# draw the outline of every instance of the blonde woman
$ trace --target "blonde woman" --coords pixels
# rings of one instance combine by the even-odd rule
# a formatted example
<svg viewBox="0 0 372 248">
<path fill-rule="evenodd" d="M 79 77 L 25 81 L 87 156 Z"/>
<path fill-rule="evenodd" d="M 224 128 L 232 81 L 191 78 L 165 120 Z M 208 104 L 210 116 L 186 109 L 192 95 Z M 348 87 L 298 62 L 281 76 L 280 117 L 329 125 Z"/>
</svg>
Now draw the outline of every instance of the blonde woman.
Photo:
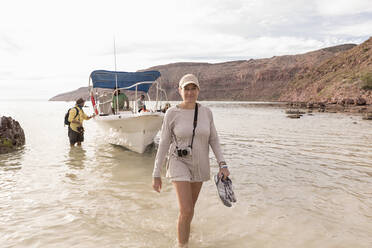
<svg viewBox="0 0 372 248">
<path fill-rule="evenodd" d="M 153 176 L 153 190 L 160 192 L 162 185 L 161 174 L 161 170 L 166 160 L 167 155 L 169 156 L 167 166 L 166 176 L 170 179 L 174 186 L 177 195 L 179 208 L 178 227 L 178 241 L 180 247 L 187 247 L 190 233 L 190 225 L 194 214 L 194 210 L 203 182 L 210 180 L 209 146 L 211 146 L 219 165 L 219 176 L 229 176 L 229 172 L 221 150 L 218 135 L 214 124 L 212 112 L 209 108 L 197 103 L 200 88 L 198 80 L 193 74 L 187 74 L 180 79 L 178 92 L 181 96 L 183 101 L 178 105 L 167 110 L 162 127 L 160 142 L 154 165 Z"/>
</svg>

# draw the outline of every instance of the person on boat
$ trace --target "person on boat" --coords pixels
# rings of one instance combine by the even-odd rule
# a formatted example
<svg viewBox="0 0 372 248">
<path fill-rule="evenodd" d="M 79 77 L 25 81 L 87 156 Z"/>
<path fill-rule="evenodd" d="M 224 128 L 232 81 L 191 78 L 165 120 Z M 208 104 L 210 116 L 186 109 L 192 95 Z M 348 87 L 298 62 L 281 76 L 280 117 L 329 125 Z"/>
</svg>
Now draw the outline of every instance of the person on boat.
<svg viewBox="0 0 372 248">
<path fill-rule="evenodd" d="M 112 106 L 112 94 L 108 94 L 108 92 L 102 92 L 104 93 L 100 96 L 99 97 L 99 109 L 100 115 L 108 115 L 112 113 L 111 110 L 112 112 L 111 104 Z"/>
<path fill-rule="evenodd" d="M 137 101 L 138 108 L 138 112 L 144 111 L 145 113 L 146 109 L 146 106 L 144 102 L 145 98 L 146 97 L 142 94 L 138 100 Z"/>
<path fill-rule="evenodd" d="M 219 171 L 218 176 L 228 177 L 230 173 L 228 169 L 222 153 L 218 135 L 215 127 L 211 110 L 207 107 L 196 102 L 199 94 L 200 88 L 198 80 L 193 74 L 187 74 L 180 79 L 178 92 L 181 96 L 183 101 L 178 105 L 170 108 L 166 111 L 162 126 L 159 146 L 154 165 L 152 186 L 155 191 L 160 192 L 162 187 L 161 172 L 168 154 L 167 169 L 166 175 L 174 186 L 178 199 L 179 210 L 178 223 L 178 242 L 180 247 L 187 247 L 190 233 L 190 225 L 193 217 L 196 202 L 203 183 L 210 179 L 209 146 L 211 146 L 217 160 L 219 167 Z"/>
<path fill-rule="evenodd" d="M 165 105 L 163 109 L 161 109 L 161 112 L 165 113 L 171 106 L 170 103 L 166 102 L 168 103 L 165 103 Z"/>
<path fill-rule="evenodd" d="M 124 102 L 126 106 L 125 110 L 126 109 L 129 110 L 129 101 L 127 95 L 123 93 L 121 93 L 119 89 L 116 89 L 114 92 L 114 93 L 112 101 L 112 107 L 113 113 L 117 113 L 116 112 L 117 109 L 119 111 L 124 110 Z"/>
<path fill-rule="evenodd" d="M 75 107 L 71 108 L 69 112 L 68 120 L 70 124 L 68 128 L 68 135 L 70 143 L 71 148 L 72 147 L 76 144 L 78 145 L 76 146 L 81 146 L 81 142 L 85 141 L 84 140 L 84 134 L 83 121 L 91 119 L 94 116 L 87 116 L 82 109 L 85 103 L 86 102 L 82 99 L 84 98 L 79 98 L 76 102 L 76 103 Z"/>
</svg>

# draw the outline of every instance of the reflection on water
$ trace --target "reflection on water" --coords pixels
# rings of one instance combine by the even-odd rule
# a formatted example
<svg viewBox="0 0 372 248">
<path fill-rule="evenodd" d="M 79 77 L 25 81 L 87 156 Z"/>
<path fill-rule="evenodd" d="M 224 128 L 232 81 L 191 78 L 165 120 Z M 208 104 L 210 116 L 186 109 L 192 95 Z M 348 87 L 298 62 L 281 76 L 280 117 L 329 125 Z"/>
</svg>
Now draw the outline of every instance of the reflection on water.
<svg viewBox="0 0 372 248">
<path fill-rule="evenodd" d="M 86 152 L 84 148 L 77 146 L 73 147 L 70 148 L 70 149 L 68 158 L 65 163 L 68 165 L 70 169 L 83 169 L 86 158 Z"/>
<path fill-rule="evenodd" d="M 232 208 L 225 208 L 218 198 L 215 186 L 211 181 L 204 184 L 193 221 L 190 247 L 342 247 L 372 247 L 372 146 L 371 142 L 372 122 L 362 121 L 360 117 L 341 114 L 316 113 L 312 116 L 306 115 L 299 119 L 287 119 L 283 108 L 267 104 L 263 107 L 247 103 L 227 103 L 211 102 L 206 104 L 212 108 L 225 156 L 231 169 L 234 186 L 239 202 Z M 141 155 L 105 142 L 105 134 L 91 121 L 86 122 L 86 140 L 81 147 L 70 148 L 66 129 L 62 123 L 63 116 L 70 103 L 36 102 L 18 105 L 11 104 L 26 134 L 27 141 L 26 148 L 10 155 L 0 155 L 0 227 L 2 247 L 173 247 L 176 243 L 177 200 L 172 185 L 165 179 L 161 195 L 153 192 L 151 186 L 151 174 L 157 148 L 156 144 Z M 44 109 L 37 120 L 32 114 L 32 109 Z M 218 172 L 214 165 L 212 174 Z M 210 161 L 215 165 L 214 157 Z"/>
<path fill-rule="evenodd" d="M 22 163 L 23 154 L 26 152 L 24 147 L 22 147 L 11 153 L 1 154 L 0 155 L 0 170 L 17 170 L 21 169 Z"/>
</svg>

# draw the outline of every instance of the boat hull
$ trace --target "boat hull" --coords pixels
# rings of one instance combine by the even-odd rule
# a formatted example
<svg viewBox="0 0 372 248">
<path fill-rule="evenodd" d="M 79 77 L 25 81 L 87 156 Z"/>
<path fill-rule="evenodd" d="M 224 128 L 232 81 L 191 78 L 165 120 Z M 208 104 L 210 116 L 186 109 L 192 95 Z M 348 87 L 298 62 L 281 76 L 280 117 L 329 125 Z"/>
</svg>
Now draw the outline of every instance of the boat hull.
<svg viewBox="0 0 372 248">
<path fill-rule="evenodd" d="M 136 114 L 133 114 L 129 112 L 124 112 L 117 115 L 100 116 L 96 116 L 94 119 L 99 126 L 107 132 L 107 136 L 106 137 L 110 143 L 126 147 L 128 149 L 134 151 L 138 153 L 143 153 L 148 145 L 152 144 L 155 137 L 159 131 L 161 127 L 164 115 L 163 113 L 159 112 L 148 112 Z"/>
</svg>

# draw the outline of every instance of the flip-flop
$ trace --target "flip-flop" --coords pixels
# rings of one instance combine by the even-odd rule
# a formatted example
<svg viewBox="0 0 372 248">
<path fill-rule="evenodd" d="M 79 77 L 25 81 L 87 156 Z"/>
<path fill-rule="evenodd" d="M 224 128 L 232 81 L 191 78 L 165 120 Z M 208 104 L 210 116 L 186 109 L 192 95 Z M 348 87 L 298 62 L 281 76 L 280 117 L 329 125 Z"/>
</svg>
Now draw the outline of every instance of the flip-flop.
<svg viewBox="0 0 372 248">
<path fill-rule="evenodd" d="M 226 190 L 225 185 L 222 181 L 221 178 L 218 177 L 218 174 L 214 176 L 214 180 L 217 188 L 217 191 L 222 202 L 225 206 L 229 207 L 233 206 L 232 205 L 229 198 Z"/>
<path fill-rule="evenodd" d="M 218 177 L 218 174 L 214 176 L 214 180 L 216 184 L 217 190 L 217 191 L 222 202 L 225 206 L 230 207 L 232 206 L 231 202 L 236 202 L 236 198 L 232 188 L 232 182 L 227 176 L 225 179 Z"/>
<path fill-rule="evenodd" d="M 230 200 L 230 201 L 235 203 L 236 202 L 236 198 L 233 190 L 232 183 L 231 179 L 227 177 L 226 176 L 226 180 L 222 179 L 222 181 L 226 181 L 224 182 L 227 192 L 228 192 L 228 196 Z"/>
</svg>

